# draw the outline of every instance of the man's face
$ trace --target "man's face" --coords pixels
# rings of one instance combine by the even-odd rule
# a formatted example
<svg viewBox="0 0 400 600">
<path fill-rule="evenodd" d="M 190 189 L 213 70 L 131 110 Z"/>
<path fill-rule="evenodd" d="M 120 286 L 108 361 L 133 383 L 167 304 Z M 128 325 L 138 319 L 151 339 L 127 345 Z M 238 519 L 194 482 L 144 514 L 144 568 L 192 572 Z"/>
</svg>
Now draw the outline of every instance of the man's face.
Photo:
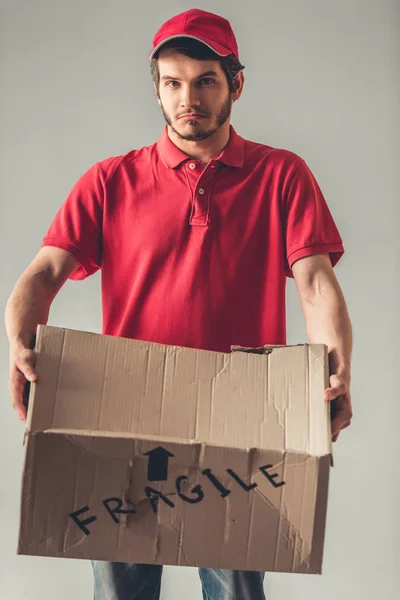
<svg viewBox="0 0 400 600">
<path fill-rule="evenodd" d="M 218 61 L 210 60 L 194 60 L 179 53 L 174 50 L 169 49 L 160 52 L 158 62 L 160 77 L 160 82 L 158 98 L 165 120 L 179 138 L 189 141 L 200 141 L 210 137 L 229 119 L 233 102 L 226 77 Z M 191 113 L 199 113 L 202 117 L 190 119 L 182 117 Z"/>
</svg>

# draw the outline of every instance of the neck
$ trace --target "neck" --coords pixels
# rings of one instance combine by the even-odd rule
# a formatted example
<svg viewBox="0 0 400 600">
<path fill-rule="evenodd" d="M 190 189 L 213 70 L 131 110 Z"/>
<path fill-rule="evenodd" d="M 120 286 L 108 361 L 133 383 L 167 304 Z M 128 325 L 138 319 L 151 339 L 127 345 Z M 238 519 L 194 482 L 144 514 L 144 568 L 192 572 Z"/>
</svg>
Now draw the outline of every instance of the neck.
<svg viewBox="0 0 400 600">
<path fill-rule="evenodd" d="M 173 131 L 169 125 L 167 126 L 169 139 L 182 151 L 191 158 L 195 160 L 199 160 L 203 166 L 206 166 L 210 160 L 217 158 L 228 143 L 230 135 L 230 125 L 228 121 L 213 134 L 213 135 L 206 139 L 197 142 L 189 141 L 182 139 Z"/>
</svg>

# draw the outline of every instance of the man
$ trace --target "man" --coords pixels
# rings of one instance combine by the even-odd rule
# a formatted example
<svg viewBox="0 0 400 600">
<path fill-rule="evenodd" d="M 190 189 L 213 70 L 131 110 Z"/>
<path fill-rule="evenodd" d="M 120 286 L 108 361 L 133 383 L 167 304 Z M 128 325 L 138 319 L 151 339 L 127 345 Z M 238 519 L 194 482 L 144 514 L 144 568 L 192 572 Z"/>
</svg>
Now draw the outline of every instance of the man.
<svg viewBox="0 0 400 600">
<path fill-rule="evenodd" d="M 244 77 L 235 36 L 227 19 L 194 8 L 167 21 L 156 34 L 150 59 L 155 91 L 167 124 L 158 143 L 95 164 L 77 182 L 54 220 L 35 259 L 19 279 L 7 304 L 6 323 L 10 344 L 10 389 L 14 408 L 23 421 L 27 414 L 23 392 L 26 383 L 37 380 L 30 344 L 38 324 L 47 322 L 51 302 L 67 279 L 83 279 L 101 268 L 102 280 L 103 333 L 163 343 L 229 352 L 231 345 L 255 346 L 286 343 L 285 312 L 285 277 L 295 278 L 310 342 L 328 345 L 332 375 L 323 400 L 332 402 L 332 437 L 335 442 L 341 430 L 349 425 L 352 415 L 349 391 L 352 336 L 346 305 L 332 268 L 344 252 L 341 239 L 317 182 L 303 160 L 293 153 L 242 139 L 230 124 L 232 104 L 242 96 Z M 94 562 L 95 600 L 159 599 L 162 566 Z M 200 569 L 204 598 L 210 600 L 235 599 L 258 600 L 263 599 L 263 573 L 253 572 Z"/>
</svg>

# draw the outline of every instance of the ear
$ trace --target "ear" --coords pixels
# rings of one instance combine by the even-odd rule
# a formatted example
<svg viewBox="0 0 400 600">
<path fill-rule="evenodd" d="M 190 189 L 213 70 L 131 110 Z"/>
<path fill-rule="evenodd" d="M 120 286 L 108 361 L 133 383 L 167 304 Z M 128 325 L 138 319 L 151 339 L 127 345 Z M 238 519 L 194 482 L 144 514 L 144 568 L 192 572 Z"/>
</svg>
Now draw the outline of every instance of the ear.
<svg viewBox="0 0 400 600">
<path fill-rule="evenodd" d="M 236 75 L 235 79 L 236 83 L 236 87 L 235 91 L 231 94 L 233 102 L 239 99 L 242 93 L 245 79 L 244 76 L 243 71 L 241 71 Z"/>
<path fill-rule="evenodd" d="M 161 104 L 160 99 L 158 95 L 157 87 L 155 83 L 153 83 L 154 90 L 157 98 L 157 100 L 159 104 L 160 106 Z"/>
</svg>

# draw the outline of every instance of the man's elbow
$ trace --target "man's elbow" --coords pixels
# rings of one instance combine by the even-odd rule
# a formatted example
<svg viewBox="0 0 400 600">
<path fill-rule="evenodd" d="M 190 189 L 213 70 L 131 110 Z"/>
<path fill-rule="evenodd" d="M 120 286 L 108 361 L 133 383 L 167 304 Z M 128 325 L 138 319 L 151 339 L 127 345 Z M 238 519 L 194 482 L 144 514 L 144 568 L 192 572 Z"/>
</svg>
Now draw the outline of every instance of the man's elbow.
<svg viewBox="0 0 400 600">
<path fill-rule="evenodd" d="M 340 286 L 333 269 L 329 256 L 330 255 L 317 255 L 298 260 L 292 267 L 293 274 L 301 303 L 310 306 L 318 306 L 327 302 L 344 303 L 344 297 Z"/>
</svg>

